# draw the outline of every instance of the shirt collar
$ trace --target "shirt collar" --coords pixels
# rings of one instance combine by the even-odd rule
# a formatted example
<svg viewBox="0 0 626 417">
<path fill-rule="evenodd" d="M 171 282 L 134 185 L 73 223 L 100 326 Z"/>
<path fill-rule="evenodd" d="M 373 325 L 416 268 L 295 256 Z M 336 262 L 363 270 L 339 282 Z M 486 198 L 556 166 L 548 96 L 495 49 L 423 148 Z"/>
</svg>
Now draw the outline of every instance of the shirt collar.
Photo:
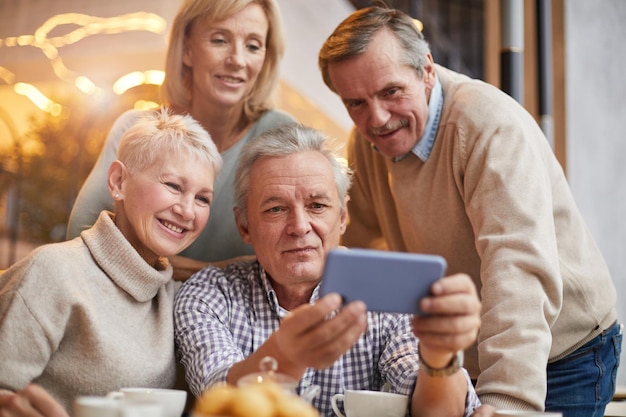
<svg viewBox="0 0 626 417">
<path fill-rule="evenodd" d="M 276 292 L 273 288 L 265 270 L 260 266 L 260 275 L 262 286 L 266 295 L 272 310 L 276 312 L 276 313 L 281 319 L 288 315 L 289 311 L 282 307 L 279 303 Z M 310 298 L 309 303 L 314 303 L 319 297 L 319 283 L 315 288 Z"/>
<path fill-rule="evenodd" d="M 442 86 L 437 77 L 436 80 L 435 85 L 432 90 L 429 102 L 429 115 L 425 130 L 423 135 L 413 149 L 412 152 L 424 162 L 429 158 L 434 142 L 440 119 L 443 102 Z"/>
</svg>

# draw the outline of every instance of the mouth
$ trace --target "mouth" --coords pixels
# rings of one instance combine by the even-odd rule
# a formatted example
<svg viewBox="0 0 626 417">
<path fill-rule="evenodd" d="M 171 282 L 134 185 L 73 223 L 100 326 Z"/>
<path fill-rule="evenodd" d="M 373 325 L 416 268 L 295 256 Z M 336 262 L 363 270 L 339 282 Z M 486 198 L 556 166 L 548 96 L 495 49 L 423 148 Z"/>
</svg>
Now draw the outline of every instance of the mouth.
<svg viewBox="0 0 626 417">
<path fill-rule="evenodd" d="M 302 247 L 285 250 L 284 252 L 288 254 L 294 254 L 298 255 L 311 253 L 316 251 L 314 247 L 306 246 L 307 247 Z"/>
<path fill-rule="evenodd" d="M 159 220 L 160 223 L 166 228 L 178 234 L 181 234 L 188 230 L 177 225 L 171 223 L 164 220 Z"/>
<path fill-rule="evenodd" d="M 369 132 L 371 136 L 376 136 L 381 137 L 393 134 L 399 130 L 408 126 L 408 120 L 403 119 L 396 121 L 390 122 L 381 127 L 377 128 L 369 128 Z"/>
<path fill-rule="evenodd" d="M 222 75 L 218 75 L 217 78 L 227 83 L 234 84 L 240 84 L 244 82 L 244 79 L 242 78 L 230 76 Z"/>
</svg>

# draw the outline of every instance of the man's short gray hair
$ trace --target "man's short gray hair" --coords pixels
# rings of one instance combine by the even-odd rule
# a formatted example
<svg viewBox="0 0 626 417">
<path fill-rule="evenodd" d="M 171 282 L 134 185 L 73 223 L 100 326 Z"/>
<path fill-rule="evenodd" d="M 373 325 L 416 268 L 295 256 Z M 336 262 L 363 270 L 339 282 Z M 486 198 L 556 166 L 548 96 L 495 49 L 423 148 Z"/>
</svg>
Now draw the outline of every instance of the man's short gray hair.
<svg viewBox="0 0 626 417">
<path fill-rule="evenodd" d="M 402 59 L 402 64 L 407 65 L 415 69 L 420 77 L 422 77 L 425 66 L 429 64 L 428 56 L 430 48 L 422 33 L 413 19 L 402 11 L 387 7 L 375 6 L 358 10 L 342 21 L 324 43 L 319 53 L 318 62 L 324 82 L 332 91 L 337 92 L 332 84 L 329 73 L 329 65 L 347 60 L 360 55 L 365 52 L 373 37 L 381 30 L 388 30 L 396 36 L 405 53 Z"/>
<path fill-rule="evenodd" d="M 243 148 L 239 160 L 234 181 L 234 193 L 235 205 L 240 211 L 243 220 L 247 222 L 247 201 L 249 193 L 251 169 L 255 161 L 262 157 L 282 157 L 309 151 L 318 151 L 328 160 L 332 167 L 335 182 L 342 210 L 345 210 L 344 201 L 351 184 L 352 171 L 348 167 L 344 159 L 340 157 L 332 146 L 330 139 L 321 131 L 296 123 L 285 125 L 265 132 L 248 143 Z"/>
</svg>

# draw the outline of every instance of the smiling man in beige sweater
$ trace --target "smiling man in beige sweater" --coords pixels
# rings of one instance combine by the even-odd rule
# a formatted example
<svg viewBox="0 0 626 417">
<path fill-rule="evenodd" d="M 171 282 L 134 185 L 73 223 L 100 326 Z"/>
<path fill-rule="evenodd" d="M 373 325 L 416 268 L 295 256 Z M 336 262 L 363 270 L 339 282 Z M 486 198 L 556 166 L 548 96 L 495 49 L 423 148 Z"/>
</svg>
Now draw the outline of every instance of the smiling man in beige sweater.
<svg viewBox="0 0 626 417">
<path fill-rule="evenodd" d="M 348 160 L 355 173 L 349 206 L 350 222 L 343 240 L 344 245 L 438 254 L 447 258 L 450 273 L 469 273 L 482 293 L 482 324 L 477 344 L 466 352 L 465 366 L 470 370 L 483 405 L 474 416 L 490 416 L 496 408 L 559 410 L 565 417 L 600 415 L 612 397 L 621 346 L 621 327 L 616 321 L 616 292 L 604 259 L 576 207 L 563 172 L 535 120 L 516 101 L 494 87 L 434 64 L 428 45 L 410 17 L 396 10 L 376 7 L 358 10 L 339 25 L 320 50 L 320 67 L 326 84 L 341 97 L 356 127 L 348 149 Z"/>
</svg>

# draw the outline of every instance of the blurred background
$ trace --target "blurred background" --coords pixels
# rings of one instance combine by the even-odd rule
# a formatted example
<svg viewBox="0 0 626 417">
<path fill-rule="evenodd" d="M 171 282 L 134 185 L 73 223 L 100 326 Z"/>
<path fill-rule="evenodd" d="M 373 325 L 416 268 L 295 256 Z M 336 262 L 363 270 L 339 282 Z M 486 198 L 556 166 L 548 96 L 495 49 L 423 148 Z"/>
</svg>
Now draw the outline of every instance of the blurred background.
<svg viewBox="0 0 626 417">
<path fill-rule="evenodd" d="M 157 106 L 169 26 L 181 0 L 0 0 L 0 270 L 8 267 L 38 245 L 64 239 L 65 227 L 73 201 L 96 159 L 113 120 L 127 109 Z M 567 174 L 575 198 L 607 260 L 622 299 L 626 294 L 626 165 L 623 161 L 626 149 L 623 121 L 626 116 L 626 82 L 622 73 L 626 65 L 626 1 L 620 0 L 428 0 L 388 0 L 386 4 L 403 10 L 421 21 L 436 62 L 508 90 L 503 63 L 509 51 L 521 52 L 522 64 L 515 75 L 521 77 L 521 92 L 518 98 L 547 132 L 556 155 Z M 320 129 L 343 141 L 352 125 L 341 102 L 324 86 L 317 65 L 317 52 L 328 35 L 352 10 L 368 5 L 368 0 L 279 0 L 287 34 L 287 50 L 282 66 L 282 79 L 277 100 L 279 108 L 285 109 L 304 123 Z M 520 24 L 523 31 L 520 45 L 509 45 L 510 29 Z M 617 302 L 621 321 L 626 321 L 626 304 Z M 620 369 L 619 383 L 626 386 L 626 369 Z M 512 4 L 522 5 L 506 15 L 503 11 Z"/>
</svg>

